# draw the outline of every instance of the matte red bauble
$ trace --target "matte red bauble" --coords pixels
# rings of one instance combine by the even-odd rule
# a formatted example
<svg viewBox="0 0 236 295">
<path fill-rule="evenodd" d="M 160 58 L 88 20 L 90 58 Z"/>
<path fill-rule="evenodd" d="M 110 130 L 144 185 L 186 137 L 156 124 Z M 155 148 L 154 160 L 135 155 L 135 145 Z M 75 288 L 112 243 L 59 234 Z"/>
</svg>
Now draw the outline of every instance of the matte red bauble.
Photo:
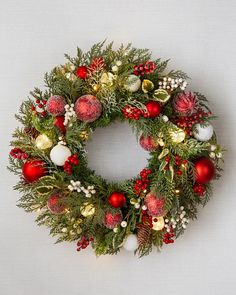
<svg viewBox="0 0 236 295">
<path fill-rule="evenodd" d="M 56 126 L 64 135 L 66 131 L 66 128 L 64 124 L 64 120 L 65 120 L 64 116 L 59 116 L 55 117 L 55 118 L 53 123 L 55 127 Z"/>
<path fill-rule="evenodd" d="M 77 69 L 76 74 L 80 79 L 86 79 L 88 72 L 88 70 L 86 66 L 81 66 Z"/>
<path fill-rule="evenodd" d="M 24 163 L 22 170 L 23 175 L 26 181 L 31 183 L 32 182 L 36 181 L 43 176 L 44 176 L 47 174 L 47 170 L 45 166 L 45 162 L 41 161 L 43 160 L 31 159 Z"/>
<path fill-rule="evenodd" d="M 160 114 L 161 110 L 160 104 L 157 102 L 155 101 L 151 101 L 147 103 L 146 106 L 147 111 L 150 118 L 154 118 L 158 116 Z"/>
<path fill-rule="evenodd" d="M 79 120 L 83 121 L 84 122 L 92 122 L 99 118 L 101 114 L 102 110 L 102 106 L 100 102 L 95 96 L 91 95 L 84 95 L 80 97 L 79 97 L 76 102 L 75 105 L 75 112 Z"/>
<path fill-rule="evenodd" d="M 196 182 L 199 183 L 204 184 L 209 182 L 214 178 L 215 172 L 215 167 L 213 163 L 209 158 L 203 157 L 202 157 L 195 162 L 195 169 L 197 174 L 196 177 Z"/>
<path fill-rule="evenodd" d="M 142 135 L 140 138 L 139 142 L 142 148 L 148 151 L 152 151 L 156 149 L 157 148 L 157 144 L 155 143 L 153 138 L 150 136 L 148 136 Z"/>
<path fill-rule="evenodd" d="M 108 201 L 111 206 L 115 208 L 120 208 L 124 206 L 126 202 L 125 194 L 124 194 L 120 192 L 114 192 L 109 196 Z"/>
<path fill-rule="evenodd" d="M 50 197 L 47 202 L 48 209 L 54 214 L 61 214 L 65 212 L 66 206 L 62 204 L 61 199 L 62 201 L 62 196 L 59 194 L 55 194 L 51 196 Z"/>
</svg>

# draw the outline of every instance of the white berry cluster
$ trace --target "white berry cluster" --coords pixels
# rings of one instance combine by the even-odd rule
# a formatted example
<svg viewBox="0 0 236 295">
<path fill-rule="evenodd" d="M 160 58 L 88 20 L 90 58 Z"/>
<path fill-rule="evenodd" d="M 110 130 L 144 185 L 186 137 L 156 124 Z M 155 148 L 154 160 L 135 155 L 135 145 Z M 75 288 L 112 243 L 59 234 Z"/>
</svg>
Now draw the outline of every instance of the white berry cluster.
<svg viewBox="0 0 236 295">
<path fill-rule="evenodd" d="M 62 136 L 60 136 L 59 139 L 58 144 L 66 146 L 67 143 L 64 141 Z"/>
<path fill-rule="evenodd" d="M 86 188 L 83 186 L 82 186 L 80 181 L 76 181 L 72 180 L 70 181 L 70 185 L 68 185 L 68 189 L 71 191 L 84 192 L 85 196 L 85 197 L 89 198 L 93 196 L 92 195 L 96 193 L 96 190 L 95 190 L 93 185 Z"/>
<path fill-rule="evenodd" d="M 120 65 L 121 67 L 122 63 L 119 59 L 118 61 L 116 61 L 115 65 L 112 66 L 112 70 L 113 72 L 117 72 Z"/>
<path fill-rule="evenodd" d="M 165 227 L 167 232 L 170 232 L 172 227 L 174 229 L 180 226 L 181 228 L 186 229 L 188 222 L 189 224 L 189 220 L 186 216 L 186 211 L 184 211 L 184 207 L 182 206 L 181 205 L 180 210 L 175 218 L 172 217 L 169 221 L 169 219 L 165 219 Z"/>
<path fill-rule="evenodd" d="M 212 159 L 218 158 L 218 159 L 222 158 L 223 154 L 222 156 L 222 153 L 216 145 L 211 145 L 210 147 L 210 151 L 211 151 L 209 155 Z"/>
<path fill-rule="evenodd" d="M 134 205 L 135 208 L 138 209 L 140 208 L 140 204 L 141 200 L 140 198 L 134 199 L 136 198 L 131 198 L 130 201 L 131 204 Z"/>
<path fill-rule="evenodd" d="M 183 80 L 182 78 L 178 78 L 176 79 L 168 77 L 164 77 L 163 79 L 164 80 L 159 82 L 159 89 L 164 89 L 172 91 L 179 87 L 181 90 L 185 90 L 187 85 L 187 81 Z"/>
<path fill-rule="evenodd" d="M 75 118 L 76 115 L 74 109 L 74 104 L 68 105 L 70 104 L 66 104 L 65 107 L 65 115 L 64 124 L 65 126 L 69 123 L 70 128 L 72 125 L 71 121 L 74 117 Z"/>
</svg>

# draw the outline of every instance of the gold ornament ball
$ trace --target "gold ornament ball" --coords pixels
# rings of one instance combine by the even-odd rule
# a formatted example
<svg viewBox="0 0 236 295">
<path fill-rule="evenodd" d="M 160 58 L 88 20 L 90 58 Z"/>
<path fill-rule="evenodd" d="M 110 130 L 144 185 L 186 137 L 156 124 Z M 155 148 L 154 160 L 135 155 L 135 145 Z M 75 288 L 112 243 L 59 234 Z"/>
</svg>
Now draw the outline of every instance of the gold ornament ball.
<svg viewBox="0 0 236 295">
<path fill-rule="evenodd" d="M 38 149 L 43 149 L 41 150 L 47 149 L 51 147 L 52 147 L 53 143 L 49 137 L 45 134 L 40 134 L 40 136 L 39 134 L 35 140 L 35 144 Z"/>
<path fill-rule="evenodd" d="M 152 225 L 153 225 L 152 229 L 156 231 L 159 231 L 163 229 L 165 224 L 164 219 L 162 216 L 160 217 L 152 217 Z"/>
<path fill-rule="evenodd" d="M 88 217 L 94 215 L 95 212 L 95 208 L 93 204 L 87 202 L 85 203 L 80 207 L 80 211 L 81 213 L 84 217 Z"/>
<path fill-rule="evenodd" d="M 177 188 L 174 190 L 175 195 L 178 196 L 181 194 L 181 189 Z"/>
<path fill-rule="evenodd" d="M 184 141 L 185 137 L 185 133 L 184 130 L 183 130 L 179 128 L 177 130 L 173 131 L 170 132 L 171 138 L 174 143 L 182 143 L 180 142 Z"/>
</svg>

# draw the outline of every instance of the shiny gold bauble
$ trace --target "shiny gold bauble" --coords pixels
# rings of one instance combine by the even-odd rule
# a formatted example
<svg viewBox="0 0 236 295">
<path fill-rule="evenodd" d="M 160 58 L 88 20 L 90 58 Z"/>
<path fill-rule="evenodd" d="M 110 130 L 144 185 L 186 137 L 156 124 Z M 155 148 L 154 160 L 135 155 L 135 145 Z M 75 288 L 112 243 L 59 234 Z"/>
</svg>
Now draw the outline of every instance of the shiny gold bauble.
<svg viewBox="0 0 236 295">
<path fill-rule="evenodd" d="M 93 204 L 86 202 L 80 207 L 80 211 L 81 213 L 84 217 L 88 217 L 94 215 L 95 211 L 95 208 Z"/>
<path fill-rule="evenodd" d="M 160 217 L 152 217 L 152 225 L 153 225 L 152 229 L 156 231 L 159 231 L 163 229 L 165 224 L 164 219 L 162 216 Z"/>
<path fill-rule="evenodd" d="M 38 149 L 43 149 L 41 150 L 47 149 L 51 147 L 52 147 L 53 143 L 49 137 L 45 134 L 40 134 L 40 136 L 39 134 L 35 140 L 35 144 Z"/>
<path fill-rule="evenodd" d="M 89 138 L 89 133 L 86 131 L 82 131 L 79 136 L 80 136 L 80 138 L 84 140 L 88 140 Z"/>
<path fill-rule="evenodd" d="M 175 195 L 178 196 L 181 194 L 181 189 L 177 188 L 174 190 Z"/>
</svg>

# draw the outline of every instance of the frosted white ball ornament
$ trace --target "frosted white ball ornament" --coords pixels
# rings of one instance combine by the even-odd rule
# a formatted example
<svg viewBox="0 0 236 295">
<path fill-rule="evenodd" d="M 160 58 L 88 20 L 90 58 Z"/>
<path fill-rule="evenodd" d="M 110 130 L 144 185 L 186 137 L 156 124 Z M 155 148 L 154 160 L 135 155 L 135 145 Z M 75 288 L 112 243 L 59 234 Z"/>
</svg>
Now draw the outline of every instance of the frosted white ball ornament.
<svg viewBox="0 0 236 295">
<path fill-rule="evenodd" d="M 141 85 L 141 81 L 139 77 L 135 75 L 129 75 L 126 81 L 125 88 L 131 92 L 135 92 L 138 91 Z"/>
<path fill-rule="evenodd" d="M 213 135 L 214 132 L 213 127 L 212 125 L 208 123 L 204 125 L 198 123 L 194 125 L 193 130 L 193 134 L 196 139 L 200 141 L 206 141 L 210 140 Z"/>
<path fill-rule="evenodd" d="M 136 235 L 135 234 L 131 234 L 127 236 L 124 242 L 123 246 L 125 250 L 129 251 L 133 251 L 137 250 L 138 246 L 138 240 Z"/>
<path fill-rule="evenodd" d="M 68 147 L 65 146 L 61 144 L 58 144 L 52 148 L 50 152 L 50 158 L 53 163 L 58 166 L 63 166 L 68 157 L 71 156 L 71 152 Z"/>
</svg>

